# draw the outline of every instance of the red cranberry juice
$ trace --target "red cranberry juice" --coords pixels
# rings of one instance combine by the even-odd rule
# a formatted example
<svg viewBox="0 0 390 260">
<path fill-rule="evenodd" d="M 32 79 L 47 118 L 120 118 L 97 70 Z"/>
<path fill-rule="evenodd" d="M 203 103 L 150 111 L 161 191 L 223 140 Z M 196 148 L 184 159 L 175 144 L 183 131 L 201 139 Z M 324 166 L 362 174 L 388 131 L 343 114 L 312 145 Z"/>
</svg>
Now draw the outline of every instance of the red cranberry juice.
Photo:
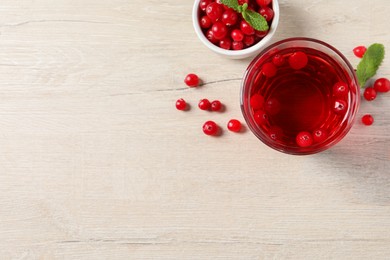
<svg viewBox="0 0 390 260">
<path fill-rule="evenodd" d="M 313 145 L 325 145 L 327 139 L 336 133 L 343 123 L 350 97 L 349 86 L 351 80 L 347 78 L 344 69 L 330 57 L 322 52 L 309 48 L 297 48 L 293 47 L 279 51 L 261 61 L 260 73 L 255 77 L 253 87 L 251 91 L 251 108 L 255 121 L 260 129 L 273 140 L 291 147 L 305 147 Z M 308 133 L 307 140 L 303 143 L 299 141 L 297 135 L 303 132 Z M 255 104 L 259 94 L 265 102 L 261 106 Z M 259 120 L 259 110 L 262 114 Z M 297 53 L 304 57 L 298 57 Z"/>
</svg>

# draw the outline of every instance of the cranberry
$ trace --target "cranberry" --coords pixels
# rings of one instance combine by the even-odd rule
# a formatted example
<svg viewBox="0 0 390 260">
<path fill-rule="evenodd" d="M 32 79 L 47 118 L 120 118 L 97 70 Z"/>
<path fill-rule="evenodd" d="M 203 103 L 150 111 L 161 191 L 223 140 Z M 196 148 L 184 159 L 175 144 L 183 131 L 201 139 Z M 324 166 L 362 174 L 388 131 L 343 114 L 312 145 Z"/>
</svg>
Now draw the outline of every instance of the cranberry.
<svg viewBox="0 0 390 260">
<path fill-rule="evenodd" d="M 230 38 L 227 37 L 223 38 L 221 41 L 220 39 L 219 46 L 224 49 L 229 50 L 231 49 L 232 42 Z"/>
<path fill-rule="evenodd" d="M 308 57 L 307 56 L 304 52 L 299 51 L 294 53 L 289 57 L 289 63 L 292 68 L 296 70 L 299 70 L 303 68 L 307 65 L 308 61 Z"/>
<path fill-rule="evenodd" d="M 245 45 L 249 47 L 250 46 L 254 44 L 255 40 L 254 36 L 252 35 L 247 35 L 245 36 L 243 41 Z"/>
<path fill-rule="evenodd" d="M 280 127 L 276 126 L 272 126 L 272 128 L 271 126 L 268 133 L 270 138 L 275 141 L 278 140 L 280 140 L 283 135 L 283 131 Z"/>
<path fill-rule="evenodd" d="M 319 143 L 323 142 L 327 139 L 328 135 L 326 131 L 322 129 L 318 129 L 314 131 L 312 135 L 313 136 L 313 140 L 315 143 Z"/>
<path fill-rule="evenodd" d="M 342 97 L 347 95 L 349 90 L 349 88 L 347 84 L 343 82 L 337 82 L 333 87 L 333 94 L 338 97 Z"/>
<path fill-rule="evenodd" d="M 226 25 L 221 22 L 216 22 L 212 25 L 211 29 L 215 38 L 219 40 L 220 40 L 226 37 L 227 33 L 228 33 L 228 29 L 227 29 Z"/>
<path fill-rule="evenodd" d="M 296 142 L 298 146 L 303 147 L 308 147 L 312 145 L 313 143 L 313 138 L 311 134 L 309 132 L 303 131 L 304 132 L 300 132 L 296 137 Z"/>
<path fill-rule="evenodd" d="M 201 99 L 198 104 L 198 107 L 202 110 L 209 110 L 211 105 L 210 101 L 207 99 Z"/>
<path fill-rule="evenodd" d="M 235 50 L 241 50 L 245 47 L 244 46 L 243 42 L 239 41 L 234 41 L 232 44 L 232 49 Z"/>
<path fill-rule="evenodd" d="M 231 26 L 236 24 L 238 19 L 238 15 L 237 14 L 234 10 L 230 9 L 227 9 L 222 15 L 222 22 L 227 26 Z"/>
<path fill-rule="evenodd" d="M 356 57 L 361 58 L 362 58 L 365 53 L 367 49 L 365 46 L 358 46 L 353 49 L 353 53 L 354 53 Z"/>
<path fill-rule="evenodd" d="M 278 100 L 274 98 L 271 98 L 266 101 L 264 106 L 267 113 L 271 115 L 275 115 L 279 113 L 281 109 L 281 105 L 279 101 Z"/>
<path fill-rule="evenodd" d="M 215 100 L 211 102 L 211 110 L 214 111 L 220 111 L 222 107 L 222 105 L 220 101 L 219 100 Z"/>
<path fill-rule="evenodd" d="M 216 135 L 218 131 L 219 127 L 218 126 L 215 122 L 211 121 L 206 121 L 208 122 L 205 122 L 202 128 L 204 133 L 207 135 Z"/>
<path fill-rule="evenodd" d="M 218 43 L 218 40 L 215 38 L 213 33 L 211 29 L 209 29 L 206 34 L 206 38 L 211 42 L 215 44 Z"/>
<path fill-rule="evenodd" d="M 390 81 L 386 78 L 380 78 L 376 80 L 374 84 L 374 89 L 378 92 L 389 92 L 390 90 Z"/>
<path fill-rule="evenodd" d="M 240 28 L 242 32 L 246 35 L 253 35 L 255 32 L 254 28 L 245 21 L 243 19 L 240 24 Z"/>
<path fill-rule="evenodd" d="M 186 101 L 182 98 L 180 100 L 179 98 L 176 102 L 176 106 L 177 110 L 185 110 L 187 107 Z"/>
<path fill-rule="evenodd" d="M 212 0 L 201 0 L 199 4 L 200 9 L 203 11 L 205 11 L 207 6 L 211 3 L 212 3 Z"/>
<path fill-rule="evenodd" d="M 268 30 L 264 31 L 261 31 L 255 30 L 255 34 L 258 38 L 262 38 L 266 36 L 267 35 L 269 31 Z"/>
<path fill-rule="evenodd" d="M 256 124 L 260 125 L 265 124 L 268 120 L 268 116 L 263 110 L 259 110 L 255 112 L 253 116 L 254 120 L 256 123 Z"/>
<path fill-rule="evenodd" d="M 199 80 L 198 75 L 190 73 L 192 74 L 188 74 L 185 78 L 184 81 L 187 86 L 192 87 L 197 87 L 199 84 Z"/>
<path fill-rule="evenodd" d="M 232 119 L 228 122 L 227 127 L 228 129 L 233 132 L 240 132 L 242 126 L 240 121 L 239 121 L 235 119 Z"/>
<path fill-rule="evenodd" d="M 362 119 L 361 118 L 363 124 L 369 126 L 367 125 L 372 125 L 374 122 L 374 118 L 371 116 L 373 115 L 367 114 L 363 116 Z"/>
<path fill-rule="evenodd" d="M 285 60 L 283 56 L 278 54 L 277 54 L 273 57 L 272 61 L 274 65 L 278 66 L 282 66 L 284 64 Z"/>
<path fill-rule="evenodd" d="M 235 30 L 232 30 L 231 34 L 231 38 L 235 41 L 239 42 L 243 40 L 244 39 L 244 35 L 243 32 L 238 29 L 233 29 Z"/>
<path fill-rule="evenodd" d="M 224 11 L 224 8 L 219 4 L 215 2 L 211 2 L 213 3 L 208 4 L 205 11 L 207 15 L 208 16 L 209 16 L 212 21 L 215 22 L 221 19 L 222 15 Z"/>
<path fill-rule="evenodd" d="M 265 75 L 265 76 L 270 78 L 271 77 L 275 76 L 277 71 L 277 69 L 275 65 L 273 63 L 269 62 L 263 65 L 262 70 L 263 75 Z"/>
<path fill-rule="evenodd" d="M 343 114 L 347 111 L 348 107 L 348 105 L 346 101 L 342 100 L 335 100 L 333 106 L 333 111 L 337 114 Z"/>
<path fill-rule="evenodd" d="M 260 6 L 265 7 L 269 5 L 272 1 L 273 0 L 256 0 L 257 4 Z"/>
<path fill-rule="evenodd" d="M 270 22 L 274 16 L 274 12 L 271 8 L 267 7 L 262 7 L 259 11 L 260 14 L 265 18 L 267 22 Z"/>
<path fill-rule="evenodd" d="M 264 104 L 264 97 L 261 95 L 257 93 L 253 95 L 250 100 L 250 105 L 253 110 L 257 110 L 262 108 Z"/>
<path fill-rule="evenodd" d="M 200 26 L 205 29 L 206 29 L 210 27 L 211 27 L 212 23 L 211 19 L 206 15 L 204 16 L 200 19 Z"/>
<path fill-rule="evenodd" d="M 372 87 L 367 87 L 364 92 L 364 97 L 367 101 L 371 101 L 375 99 L 377 95 L 376 90 Z"/>
<path fill-rule="evenodd" d="M 243 5 L 244 3 L 249 4 L 249 0 L 238 0 L 239 5 Z"/>
</svg>

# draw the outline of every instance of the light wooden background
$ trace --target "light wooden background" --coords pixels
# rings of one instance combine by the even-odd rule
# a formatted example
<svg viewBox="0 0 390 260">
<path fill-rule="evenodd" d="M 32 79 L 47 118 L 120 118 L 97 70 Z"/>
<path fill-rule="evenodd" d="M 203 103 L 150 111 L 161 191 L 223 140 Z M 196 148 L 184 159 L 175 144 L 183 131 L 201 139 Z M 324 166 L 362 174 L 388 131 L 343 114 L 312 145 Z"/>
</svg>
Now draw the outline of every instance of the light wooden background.
<svg viewBox="0 0 390 260">
<path fill-rule="evenodd" d="M 192 0 L 2 0 L 0 4 L 0 259 L 390 259 L 390 93 L 380 96 L 372 103 L 363 102 L 359 114 L 372 113 L 376 121 L 372 127 L 364 127 L 358 121 L 347 137 L 333 149 L 317 155 L 300 157 L 286 155 L 273 151 L 261 143 L 249 132 L 235 134 L 225 131 L 220 138 L 206 137 L 200 129 L 203 122 L 210 119 L 223 126 L 231 118 L 243 119 L 239 108 L 239 88 L 242 75 L 250 60 L 233 61 L 217 56 L 204 47 L 196 37 L 191 24 Z M 356 67 L 358 60 L 350 51 L 357 45 L 381 42 L 390 50 L 389 18 L 390 0 L 361 0 L 349 1 L 327 0 L 280 0 L 281 22 L 274 41 L 295 36 L 309 36 L 329 42 L 343 52 Z M 203 112 L 196 108 L 197 101 L 202 97 L 221 100 L 227 108 L 223 114 Z M 181 81 L 188 72 L 196 72 L 207 85 L 198 89 L 187 89 Z M 193 109 L 187 112 L 176 111 L 173 104 L 180 96 L 190 102 Z M 390 77 L 390 55 L 379 72 L 381 76 Z"/>
</svg>

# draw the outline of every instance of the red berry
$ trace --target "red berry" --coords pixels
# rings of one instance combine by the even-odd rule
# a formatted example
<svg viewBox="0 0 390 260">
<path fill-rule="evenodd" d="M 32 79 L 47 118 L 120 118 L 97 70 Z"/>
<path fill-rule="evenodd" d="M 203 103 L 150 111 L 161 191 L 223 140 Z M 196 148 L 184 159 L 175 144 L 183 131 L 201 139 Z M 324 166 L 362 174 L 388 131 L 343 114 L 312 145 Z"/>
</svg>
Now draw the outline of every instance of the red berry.
<svg viewBox="0 0 390 260">
<path fill-rule="evenodd" d="M 207 6 L 211 3 L 212 3 L 212 0 L 201 0 L 199 4 L 200 9 L 203 11 L 205 11 Z"/>
<path fill-rule="evenodd" d="M 262 7 L 259 11 L 260 14 L 265 18 L 267 22 L 270 22 L 274 16 L 274 12 L 271 8 L 267 7 Z"/>
<path fill-rule="evenodd" d="M 185 110 L 187 106 L 186 102 L 185 100 L 181 98 L 182 99 L 178 99 L 176 102 L 176 108 L 179 110 Z"/>
<path fill-rule="evenodd" d="M 280 127 L 276 126 L 272 126 L 272 128 L 271 126 L 268 133 L 270 138 L 275 141 L 278 140 L 280 140 L 283 135 L 283 131 Z"/>
<path fill-rule="evenodd" d="M 250 46 L 254 44 L 255 40 L 254 36 L 252 35 L 247 35 L 245 36 L 243 41 L 245 45 L 249 47 Z"/>
<path fill-rule="evenodd" d="M 235 25 L 238 19 L 238 17 L 237 13 L 233 10 L 231 9 L 227 9 L 222 15 L 222 21 L 226 26 L 230 26 Z"/>
<path fill-rule="evenodd" d="M 234 41 L 232 44 L 232 49 L 235 50 L 241 50 L 245 47 L 244 46 L 243 42 L 239 41 Z"/>
<path fill-rule="evenodd" d="M 326 131 L 322 129 L 318 129 L 314 131 L 312 135 L 313 136 L 313 140 L 315 143 L 319 143 L 323 142 L 327 139 L 328 135 Z"/>
<path fill-rule="evenodd" d="M 289 63 L 292 68 L 296 70 L 302 69 L 303 68 L 307 65 L 308 61 L 308 57 L 307 56 L 304 52 L 299 51 L 294 53 L 289 57 Z"/>
<path fill-rule="evenodd" d="M 215 38 L 219 40 L 220 40 L 226 37 L 227 33 L 228 33 L 228 29 L 227 29 L 226 25 L 221 22 L 216 22 L 212 25 L 211 29 Z"/>
<path fill-rule="evenodd" d="M 255 34 L 258 38 L 262 38 L 266 36 L 267 35 L 269 31 L 268 30 L 266 31 L 261 31 L 255 30 Z"/>
<path fill-rule="evenodd" d="M 268 120 L 268 116 L 263 110 L 259 110 L 255 112 L 253 116 L 255 122 L 259 125 L 265 124 Z"/>
<path fill-rule="evenodd" d="M 241 128 L 241 124 L 240 121 L 239 121 L 235 119 L 232 119 L 228 122 L 227 127 L 230 131 L 236 132 L 240 132 Z"/>
<path fill-rule="evenodd" d="M 361 58 L 362 58 L 365 53 L 367 49 L 365 46 L 358 46 L 353 49 L 353 53 L 354 53 L 356 57 Z"/>
<path fill-rule="evenodd" d="M 239 5 L 243 5 L 245 3 L 249 4 L 249 0 L 238 0 Z"/>
<path fill-rule="evenodd" d="M 335 100 L 333 106 L 333 111 L 337 114 L 342 114 L 346 113 L 347 109 L 348 109 L 348 105 L 346 101 L 342 100 Z"/>
<path fill-rule="evenodd" d="M 347 84 L 343 82 L 337 82 L 333 87 L 333 94 L 338 97 L 342 97 L 348 95 L 349 88 Z"/>
<path fill-rule="evenodd" d="M 300 132 L 296 137 L 296 142 L 298 146 L 303 147 L 308 147 L 312 145 L 313 143 L 313 138 L 311 134 L 309 132 L 303 131 L 304 132 Z"/>
<path fill-rule="evenodd" d="M 208 4 L 207 6 L 205 11 L 206 11 L 207 16 L 209 16 L 212 21 L 215 22 L 221 19 L 222 15 L 224 11 L 224 8 L 219 4 L 215 2 Z"/>
<path fill-rule="evenodd" d="M 378 92 L 389 92 L 390 90 L 390 81 L 386 78 L 380 78 L 376 80 L 374 84 L 374 89 Z"/>
<path fill-rule="evenodd" d="M 219 42 L 219 46 L 224 49 L 229 50 L 231 49 L 232 42 L 230 38 L 226 37 L 222 39 Z"/>
<path fill-rule="evenodd" d="M 265 75 L 265 76 L 270 78 L 271 77 L 275 76 L 277 71 L 277 69 L 275 65 L 273 63 L 269 62 L 263 65 L 262 70 L 263 75 Z"/>
<path fill-rule="evenodd" d="M 253 35 L 255 32 L 254 28 L 245 21 L 243 19 L 240 24 L 240 30 L 246 35 Z"/>
<path fill-rule="evenodd" d="M 269 5 L 272 1 L 273 0 L 256 0 L 257 4 L 260 6 L 264 6 L 264 7 Z"/>
<path fill-rule="evenodd" d="M 219 100 L 215 100 L 211 102 L 211 110 L 214 111 L 220 111 L 222 107 L 222 105 L 220 101 Z"/>
<path fill-rule="evenodd" d="M 203 16 L 200 20 L 200 26 L 205 29 L 206 29 L 212 26 L 212 22 L 210 18 L 207 15 Z"/>
<path fill-rule="evenodd" d="M 197 75 L 192 73 L 190 74 L 189 74 L 185 77 L 184 82 L 187 86 L 192 87 L 197 87 L 199 84 L 199 79 Z"/>
<path fill-rule="evenodd" d="M 364 92 L 364 97 L 367 101 L 371 101 L 375 99 L 377 95 L 376 90 L 372 87 L 367 87 Z"/>
<path fill-rule="evenodd" d="M 233 29 L 235 30 L 232 30 L 231 34 L 231 38 L 235 41 L 239 42 L 243 40 L 244 39 L 244 35 L 243 32 L 238 29 Z"/>
<path fill-rule="evenodd" d="M 205 122 L 202 128 L 203 128 L 203 132 L 207 135 L 216 135 L 218 131 L 218 126 L 215 122 L 211 121 L 206 121 L 208 122 Z"/>
<path fill-rule="evenodd" d="M 257 110 L 263 108 L 264 102 L 264 97 L 261 95 L 257 93 L 253 95 L 250 100 L 250 105 L 253 110 Z"/>
<path fill-rule="evenodd" d="M 201 99 L 198 104 L 198 107 L 202 110 L 209 110 L 211 105 L 210 101 L 207 99 Z"/>
<path fill-rule="evenodd" d="M 278 100 L 274 98 L 269 98 L 265 103 L 264 108 L 265 106 L 265 111 L 270 115 L 275 115 L 279 113 L 281 109 L 281 105 L 279 101 Z"/>
<path fill-rule="evenodd" d="M 373 115 L 367 114 L 363 116 L 362 119 L 361 118 L 363 124 L 369 126 L 367 125 L 372 125 L 374 121 L 374 118 L 371 116 Z"/>
<path fill-rule="evenodd" d="M 218 41 L 214 36 L 214 35 L 211 29 L 209 29 L 206 33 L 206 38 L 211 42 L 215 44 L 219 42 Z"/>
<path fill-rule="evenodd" d="M 284 64 L 285 60 L 283 56 L 278 54 L 277 54 L 273 57 L 272 62 L 277 66 L 282 66 Z"/>
</svg>

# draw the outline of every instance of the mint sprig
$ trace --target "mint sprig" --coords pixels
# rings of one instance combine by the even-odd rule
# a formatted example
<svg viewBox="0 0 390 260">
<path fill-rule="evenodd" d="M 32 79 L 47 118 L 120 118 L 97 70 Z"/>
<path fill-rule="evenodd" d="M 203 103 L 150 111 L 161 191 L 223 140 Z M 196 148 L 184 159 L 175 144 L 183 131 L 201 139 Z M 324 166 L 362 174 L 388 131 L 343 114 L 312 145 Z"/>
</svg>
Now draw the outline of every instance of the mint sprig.
<svg viewBox="0 0 390 260">
<path fill-rule="evenodd" d="M 223 4 L 235 10 L 236 12 L 240 13 L 247 23 L 248 22 L 255 30 L 262 31 L 267 31 L 269 28 L 268 24 L 266 20 L 263 16 L 256 12 L 249 9 L 247 9 L 249 4 L 245 3 L 243 5 L 239 5 L 238 1 L 236 0 L 221 0 L 222 4 Z"/>
<path fill-rule="evenodd" d="M 358 64 L 356 73 L 358 80 L 358 82 L 361 88 L 364 88 L 365 85 L 368 79 L 369 79 L 375 75 L 384 58 L 385 52 L 383 44 L 373 43 L 375 44 L 370 45 L 366 51 L 359 64 Z"/>
</svg>

